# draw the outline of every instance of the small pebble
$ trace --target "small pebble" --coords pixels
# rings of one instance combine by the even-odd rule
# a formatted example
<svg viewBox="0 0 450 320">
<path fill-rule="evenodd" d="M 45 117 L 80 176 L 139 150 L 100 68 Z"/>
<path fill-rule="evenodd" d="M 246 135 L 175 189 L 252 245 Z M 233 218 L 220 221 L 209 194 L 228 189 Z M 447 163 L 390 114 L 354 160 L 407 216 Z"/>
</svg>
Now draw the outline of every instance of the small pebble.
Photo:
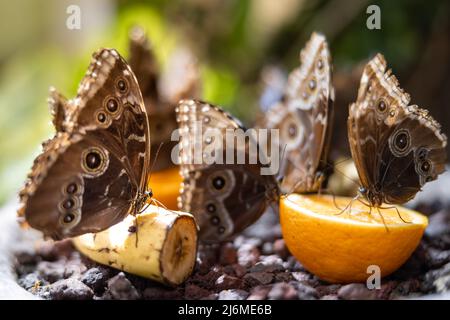
<svg viewBox="0 0 450 320">
<path fill-rule="evenodd" d="M 268 294 L 268 298 L 271 300 L 290 300 L 297 299 L 298 295 L 296 288 L 292 285 L 284 282 L 282 282 L 274 284 L 272 288 Z"/>
<path fill-rule="evenodd" d="M 97 267 L 93 267 L 95 268 L 91 268 L 85 272 L 81 278 L 81 281 L 92 289 L 97 293 L 102 292 L 103 292 L 105 288 L 107 283 L 108 277 L 110 274 L 109 270 L 105 268 Z"/>
<path fill-rule="evenodd" d="M 258 262 L 253 266 L 249 269 L 249 272 L 275 272 L 284 271 L 283 262 L 281 258 L 276 255 L 272 255 L 268 256 L 260 256 L 260 261 Z"/>
<path fill-rule="evenodd" d="M 60 261 L 51 262 L 47 261 L 42 261 L 40 262 L 39 262 L 36 269 L 40 276 L 51 283 L 55 282 L 64 278 L 65 274 L 65 269 L 64 262 Z"/>
<path fill-rule="evenodd" d="M 144 289 L 143 294 L 143 298 L 149 300 L 167 300 L 178 299 L 182 298 L 182 296 L 177 288 L 173 289 L 171 288 L 167 288 L 160 286 L 156 286 L 154 287 L 149 287 Z"/>
<path fill-rule="evenodd" d="M 275 274 L 275 281 L 278 282 L 288 282 L 294 279 L 293 278 L 291 274 L 292 273 L 286 272 L 279 272 Z"/>
<path fill-rule="evenodd" d="M 115 276 L 109 280 L 108 279 L 107 285 L 107 289 L 106 294 L 110 296 L 112 299 L 123 300 L 134 300 L 140 298 L 140 294 L 130 281 L 129 281 L 124 273 L 121 272 Z"/>
<path fill-rule="evenodd" d="M 194 284 L 187 284 L 185 288 L 185 298 L 189 300 L 196 300 L 204 298 L 210 295 L 211 293 L 210 291 L 200 287 Z"/>
<path fill-rule="evenodd" d="M 346 285 L 345 285 L 341 287 L 338 291 L 338 296 L 340 299 L 351 300 L 367 300 L 376 299 L 377 297 L 377 291 L 376 289 L 370 290 L 367 288 L 365 284 L 359 283 L 354 283 Z"/>
<path fill-rule="evenodd" d="M 262 286 L 257 286 L 252 289 L 250 294 L 247 300 L 263 300 L 267 299 L 269 293 L 272 287 L 273 286 L 267 285 L 260 285 Z"/>
<path fill-rule="evenodd" d="M 261 252 L 264 255 L 270 255 L 274 253 L 274 246 L 272 242 L 266 242 L 262 245 Z"/>
<path fill-rule="evenodd" d="M 264 285 L 269 284 L 273 281 L 274 277 L 275 276 L 271 273 L 267 272 L 251 272 L 253 273 L 249 273 L 244 276 L 244 280 L 251 286 Z"/>
<path fill-rule="evenodd" d="M 225 274 L 220 276 L 219 277 L 215 282 L 215 288 L 218 290 L 233 289 L 233 288 L 237 289 L 242 287 L 243 282 L 240 278 L 231 276 Z"/>
<path fill-rule="evenodd" d="M 339 300 L 338 296 L 335 294 L 329 294 L 331 295 L 326 295 L 321 297 L 320 300 Z"/>
<path fill-rule="evenodd" d="M 93 290 L 80 281 L 72 278 L 60 280 L 50 285 L 49 293 L 51 298 L 57 300 L 86 300 L 91 299 L 94 295 Z"/>
<path fill-rule="evenodd" d="M 241 265 L 245 267 L 250 267 L 257 263 L 260 255 L 260 253 L 257 247 L 251 244 L 245 243 L 238 249 L 238 263 Z"/>
<path fill-rule="evenodd" d="M 231 289 L 229 290 L 224 290 L 220 292 L 219 293 L 218 300 L 245 300 L 249 295 L 248 291 L 236 289 Z"/>
<path fill-rule="evenodd" d="M 427 263 L 429 267 L 429 268 L 434 269 L 439 268 L 446 264 L 450 262 L 450 250 L 439 250 L 434 248 L 430 248 L 427 252 L 427 258 L 428 256 Z"/>
<path fill-rule="evenodd" d="M 25 276 L 20 278 L 19 278 L 18 282 L 20 286 L 21 286 L 27 290 L 28 290 L 39 287 L 40 286 L 44 286 L 48 284 L 48 282 L 39 275 L 36 273 L 30 273 Z"/>
<path fill-rule="evenodd" d="M 312 287 L 296 281 L 292 281 L 288 283 L 291 284 L 297 290 L 298 294 L 298 299 L 303 300 L 314 300 L 318 298 L 318 295 L 317 290 Z"/>
</svg>

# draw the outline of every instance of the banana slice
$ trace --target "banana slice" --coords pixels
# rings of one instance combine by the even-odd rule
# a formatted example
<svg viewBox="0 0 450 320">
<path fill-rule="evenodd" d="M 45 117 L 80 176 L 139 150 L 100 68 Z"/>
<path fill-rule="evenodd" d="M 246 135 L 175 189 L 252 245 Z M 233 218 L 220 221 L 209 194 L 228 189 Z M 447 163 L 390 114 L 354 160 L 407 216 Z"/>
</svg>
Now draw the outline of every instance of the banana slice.
<svg viewBox="0 0 450 320">
<path fill-rule="evenodd" d="M 192 272 L 195 264 L 197 252 L 197 225 L 192 215 L 187 213 L 167 210 L 156 206 L 150 205 L 144 212 L 134 217 L 130 215 L 121 222 L 101 232 L 94 234 L 86 234 L 73 239 L 74 246 L 82 253 L 96 262 L 169 285 L 178 285 L 184 282 Z"/>
</svg>

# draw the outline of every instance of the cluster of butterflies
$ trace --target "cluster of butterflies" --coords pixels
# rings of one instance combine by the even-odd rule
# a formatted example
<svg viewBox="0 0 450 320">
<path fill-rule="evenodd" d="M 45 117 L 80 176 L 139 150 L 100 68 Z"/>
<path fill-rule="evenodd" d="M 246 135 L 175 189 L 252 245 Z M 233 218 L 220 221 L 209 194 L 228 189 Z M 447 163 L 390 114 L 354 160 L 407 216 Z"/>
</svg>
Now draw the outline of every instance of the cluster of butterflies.
<svg viewBox="0 0 450 320">
<path fill-rule="evenodd" d="M 74 99 L 67 100 L 55 91 L 51 91 L 50 103 L 56 135 L 43 144 L 43 151 L 36 159 L 20 196 L 22 205 L 19 214 L 33 227 L 55 240 L 103 230 L 120 221 L 128 214 L 137 215 L 153 195 L 149 186 L 150 166 L 162 141 L 167 147 L 160 150 L 155 170 L 170 166 L 170 134 L 178 127 L 189 134 L 182 136 L 180 153 L 198 143 L 206 144 L 210 141 L 195 141 L 194 134 L 200 125 L 225 131 L 229 129 L 244 129 L 238 121 L 218 107 L 192 98 L 198 95 L 200 85 L 196 63 L 187 58 L 188 72 L 171 80 L 179 83 L 172 94 L 161 94 L 156 63 L 142 30 L 132 32 L 129 64 L 113 49 L 101 49 L 96 53 Z M 183 179 L 179 200 L 179 209 L 194 214 L 200 227 L 200 238 L 206 242 L 223 241 L 238 233 L 258 219 L 268 206 L 288 192 L 306 193 L 317 192 L 326 180 L 328 168 L 327 156 L 332 126 L 334 91 L 331 79 L 332 73 L 331 56 L 324 36 L 314 33 L 300 55 L 301 65 L 290 74 L 281 100 L 273 105 L 257 125 L 261 128 L 279 129 L 283 159 L 280 175 L 261 175 L 262 164 L 197 164 L 181 159 L 180 170 Z M 397 80 L 386 67 L 386 61 L 379 53 L 365 66 L 356 102 L 350 105 L 347 125 L 351 151 L 361 182 L 360 193 L 371 206 L 379 207 L 383 204 L 400 204 L 412 199 L 425 183 L 434 180 L 444 171 L 446 138 L 437 122 L 424 110 L 409 104 L 411 98 L 399 86 Z"/>
</svg>

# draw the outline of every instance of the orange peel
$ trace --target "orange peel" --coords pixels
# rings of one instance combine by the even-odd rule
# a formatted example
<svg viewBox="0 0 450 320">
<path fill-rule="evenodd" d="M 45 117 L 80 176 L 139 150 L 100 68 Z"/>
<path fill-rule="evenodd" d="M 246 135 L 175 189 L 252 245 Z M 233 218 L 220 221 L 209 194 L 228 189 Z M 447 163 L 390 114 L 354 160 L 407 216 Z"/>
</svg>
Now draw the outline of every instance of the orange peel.
<svg viewBox="0 0 450 320">
<path fill-rule="evenodd" d="M 325 281 L 336 283 L 365 282 L 371 274 L 369 266 L 378 266 L 382 277 L 389 275 L 396 270 L 407 260 L 418 245 L 428 224 L 428 219 L 423 215 L 415 211 L 399 206 L 394 209 L 379 208 L 382 218 L 375 207 L 371 209 L 358 201 L 352 201 L 351 212 L 349 206 L 346 211 L 342 211 L 353 199 L 344 197 L 336 197 L 321 195 L 306 195 L 292 194 L 280 200 L 280 221 L 284 239 L 289 250 L 302 264 L 309 271 Z"/>
</svg>

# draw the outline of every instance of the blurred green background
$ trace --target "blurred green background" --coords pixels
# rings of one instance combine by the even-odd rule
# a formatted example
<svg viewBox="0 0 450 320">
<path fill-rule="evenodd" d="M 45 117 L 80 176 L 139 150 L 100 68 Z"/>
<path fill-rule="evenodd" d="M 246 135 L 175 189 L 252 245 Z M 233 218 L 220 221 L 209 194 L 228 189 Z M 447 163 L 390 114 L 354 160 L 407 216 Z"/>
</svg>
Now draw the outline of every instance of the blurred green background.
<svg viewBox="0 0 450 320">
<path fill-rule="evenodd" d="M 334 80 L 336 88 L 336 120 L 334 140 L 337 152 L 347 153 L 345 122 L 348 104 L 355 98 L 361 69 L 357 67 L 377 52 L 382 52 L 398 77 L 402 86 L 412 94 L 412 102 L 428 109 L 444 125 L 445 131 L 449 133 L 450 77 L 450 5 L 448 1 L 428 0 L 373 1 L 357 0 L 192 0 L 176 1 L 50 0 L 46 1 L 17 0 L 1 2 L 0 19 L 0 204 L 12 197 L 20 187 L 34 158 L 40 151 L 40 142 L 54 134 L 46 101 L 49 86 L 53 85 L 67 97 L 73 97 L 89 63 L 92 52 L 101 47 L 114 47 L 126 57 L 128 53 L 127 31 L 135 24 L 142 26 L 147 32 L 162 68 L 170 53 L 180 44 L 189 47 L 201 63 L 204 99 L 223 106 L 249 124 L 256 116 L 264 89 L 263 72 L 274 66 L 283 76 L 297 65 L 299 51 L 314 30 L 324 33 L 329 41 L 334 64 Z M 74 4 L 81 8 L 81 30 L 66 29 L 67 7 Z M 377 4 L 381 10 L 381 30 L 367 30 L 367 6 Z"/>
</svg>

